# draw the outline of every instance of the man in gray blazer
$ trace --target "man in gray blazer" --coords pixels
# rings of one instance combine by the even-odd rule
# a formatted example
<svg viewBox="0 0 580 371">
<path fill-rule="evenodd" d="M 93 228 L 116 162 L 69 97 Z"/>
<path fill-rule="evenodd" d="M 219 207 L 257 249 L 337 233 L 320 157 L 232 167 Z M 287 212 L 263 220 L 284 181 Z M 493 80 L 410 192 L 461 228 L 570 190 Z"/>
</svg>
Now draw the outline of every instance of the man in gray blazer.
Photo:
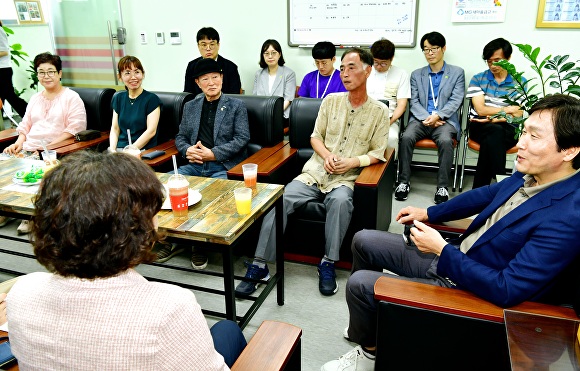
<svg viewBox="0 0 580 371">
<path fill-rule="evenodd" d="M 198 176 L 217 178 L 227 178 L 227 171 L 242 161 L 247 157 L 246 147 L 250 137 L 249 127 L 246 107 L 242 101 L 222 94 L 223 73 L 221 68 L 215 60 L 210 58 L 206 58 L 199 61 L 195 66 L 192 77 L 203 93 L 198 95 L 191 101 L 185 104 L 183 115 L 175 143 L 179 153 L 190 162 L 178 168 L 178 172 L 183 175 Z M 184 250 L 183 246 L 166 244 L 157 253 L 157 262 L 164 262 Z M 195 245 L 192 249 L 191 264 L 194 269 L 203 269 L 207 266 L 208 260 L 207 255 Z"/>
<path fill-rule="evenodd" d="M 428 66 L 415 70 L 411 75 L 411 87 L 410 114 L 409 121 L 401 139 L 399 158 L 401 162 L 401 171 L 399 175 L 399 184 L 395 192 L 395 198 L 400 201 L 406 200 L 410 191 L 410 166 L 415 144 L 419 139 L 430 138 L 436 143 L 438 149 L 439 163 L 437 182 L 437 187 L 434 199 L 435 205 L 449 200 L 448 185 L 453 159 L 453 138 L 459 138 L 460 132 L 460 123 L 458 111 L 462 104 L 465 93 L 465 84 L 464 69 L 447 64 L 444 60 L 444 54 L 446 50 L 446 41 L 443 35 L 437 32 L 431 32 L 424 35 L 421 40 L 421 47 L 427 61 Z"/>
<path fill-rule="evenodd" d="M 179 167 L 178 172 L 183 175 L 202 176 L 217 178 L 227 178 L 227 171 L 247 157 L 246 147 L 250 137 L 246 106 L 241 100 L 223 95 L 221 91 L 223 78 L 222 70 L 215 60 L 208 58 L 198 62 L 193 73 L 193 77 L 203 93 L 185 105 L 182 119 L 176 139 L 176 146 L 180 154 L 190 162 L 186 165 Z"/>
</svg>

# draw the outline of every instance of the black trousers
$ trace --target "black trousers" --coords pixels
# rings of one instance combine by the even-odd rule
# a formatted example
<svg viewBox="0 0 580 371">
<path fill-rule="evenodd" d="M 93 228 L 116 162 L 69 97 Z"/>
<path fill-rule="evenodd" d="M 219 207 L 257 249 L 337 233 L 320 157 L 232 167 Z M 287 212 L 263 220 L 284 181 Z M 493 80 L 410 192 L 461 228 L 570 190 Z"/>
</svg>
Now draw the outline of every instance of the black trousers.
<svg viewBox="0 0 580 371">
<path fill-rule="evenodd" d="M 17 113 L 22 117 L 23 117 L 26 111 L 27 106 L 27 102 L 22 99 L 15 94 L 14 89 L 12 82 L 12 78 L 13 72 L 12 68 L 8 67 L 9 68 L 0 68 L 0 97 L 4 103 L 5 100 L 7 100 Z"/>
<path fill-rule="evenodd" d="M 470 122 L 469 127 L 469 137 L 480 144 L 480 148 L 473 185 L 473 189 L 490 184 L 492 179 L 498 174 L 505 174 L 506 151 L 513 147 L 517 142 L 515 138 L 515 127 L 506 123 L 486 123 Z"/>
</svg>

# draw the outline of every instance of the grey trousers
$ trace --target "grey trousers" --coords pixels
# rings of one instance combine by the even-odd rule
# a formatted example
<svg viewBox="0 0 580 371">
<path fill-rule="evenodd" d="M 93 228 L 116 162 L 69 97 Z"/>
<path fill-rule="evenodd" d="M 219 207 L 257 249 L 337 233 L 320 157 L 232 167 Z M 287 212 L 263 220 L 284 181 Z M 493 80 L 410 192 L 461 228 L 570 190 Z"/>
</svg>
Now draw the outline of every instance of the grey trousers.
<svg viewBox="0 0 580 371">
<path fill-rule="evenodd" d="M 374 298 L 374 285 L 377 279 L 382 276 L 388 276 L 400 279 L 440 286 L 448 287 L 452 285 L 445 279 L 436 274 L 438 258 L 435 254 L 425 254 L 415 248 L 406 245 L 401 235 L 375 230 L 362 230 L 355 234 L 352 244 L 353 260 L 352 273 L 347 282 L 346 299 L 349 310 L 349 320 L 348 335 L 351 340 L 365 347 L 372 347 L 376 345 L 377 317 L 377 302 Z M 398 275 L 383 273 L 383 269 L 386 269 Z"/>
<path fill-rule="evenodd" d="M 453 143 L 453 139 L 457 134 L 456 129 L 450 124 L 446 124 L 436 128 L 427 127 L 414 118 L 410 118 L 409 123 L 405 129 L 401 139 L 399 151 L 399 161 L 401 161 L 401 171 L 399 175 L 399 181 L 403 183 L 409 183 L 411 174 L 411 163 L 415 144 L 419 140 L 425 138 L 430 138 L 436 143 L 438 150 L 438 163 L 439 167 L 437 181 L 437 187 L 448 187 L 453 161 L 453 154 L 454 150 Z"/>
<path fill-rule="evenodd" d="M 335 260 L 339 260 L 339 251 L 345 234 L 351 220 L 353 208 L 353 191 L 344 185 L 334 189 L 328 193 L 323 193 L 315 186 L 309 186 L 297 180 L 292 180 L 285 188 L 283 198 L 283 206 L 284 210 L 283 221 L 283 229 L 285 230 L 287 222 L 287 217 L 300 207 L 310 201 L 322 201 L 326 208 L 325 239 L 325 256 L 330 259 Z M 276 231 L 274 227 L 275 219 L 275 210 L 272 210 L 264 217 L 255 254 L 255 257 L 271 261 L 275 260 L 276 250 L 275 246 L 276 236 Z"/>
</svg>

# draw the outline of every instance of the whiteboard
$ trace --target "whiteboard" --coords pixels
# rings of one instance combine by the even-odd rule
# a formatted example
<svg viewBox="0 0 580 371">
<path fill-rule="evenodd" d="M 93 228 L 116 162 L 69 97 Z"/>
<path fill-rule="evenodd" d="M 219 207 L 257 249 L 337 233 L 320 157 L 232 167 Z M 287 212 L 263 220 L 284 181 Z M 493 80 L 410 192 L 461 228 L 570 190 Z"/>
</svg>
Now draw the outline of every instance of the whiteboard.
<svg viewBox="0 0 580 371">
<path fill-rule="evenodd" d="M 393 42 L 397 47 L 414 47 L 416 43 L 418 0 L 296 0 L 288 0 L 288 38 L 290 46 L 312 46 L 320 41 L 329 41 L 338 46 L 367 46 L 382 38 L 386 38 Z"/>
</svg>

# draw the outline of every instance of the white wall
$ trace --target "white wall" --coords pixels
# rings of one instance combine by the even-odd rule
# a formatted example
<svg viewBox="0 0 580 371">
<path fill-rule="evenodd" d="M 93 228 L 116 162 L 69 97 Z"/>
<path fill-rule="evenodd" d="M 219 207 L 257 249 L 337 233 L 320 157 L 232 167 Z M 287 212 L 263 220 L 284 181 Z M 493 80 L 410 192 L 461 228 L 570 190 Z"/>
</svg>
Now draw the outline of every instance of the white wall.
<svg viewBox="0 0 580 371">
<path fill-rule="evenodd" d="M 137 56 L 142 60 L 147 71 L 146 88 L 161 90 L 182 90 L 185 67 L 189 60 L 199 56 L 195 38 L 196 31 L 203 26 L 212 26 L 220 32 L 221 42 L 220 54 L 234 61 L 239 67 L 243 88 L 251 94 L 254 73 L 257 69 L 261 44 L 268 38 L 277 39 L 282 45 L 287 65 L 296 72 L 298 85 L 306 73 L 314 69 L 311 57 L 311 50 L 287 46 L 287 0 L 266 1 L 262 0 L 223 0 L 207 5 L 194 0 L 173 0 L 168 7 L 159 6 L 156 0 L 122 0 L 123 17 L 129 36 L 126 52 Z M 508 0 L 506 23 L 462 24 L 450 23 L 452 0 L 421 0 L 419 4 L 417 44 L 422 34 L 435 30 L 441 32 L 447 39 L 446 61 L 465 68 L 467 81 L 476 73 L 488 68 L 481 58 L 482 47 L 489 41 L 497 37 L 503 37 L 515 43 L 528 43 L 542 48 L 542 55 L 553 54 L 571 54 L 572 60 L 580 59 L 580 51 L 575 46 L 580 35 L 577 29 L 535 29 L 538 2 L 527 0 Z M 397 50 L 394 63 L 410 72 L 426 63 L 424 57 L 419 48 Z M 167 40 L 169 30 L 179 30 L 182 34 L 182 45 L 156 45 L 153 37 L 155 31 L 165 31 Z M 511 59 L 517 66 L 523 68 L 529 64 L 516 51 Z M 138 44 L 138 33 L 144 30 L 148 33 L 149 43 L 145 45 Z"/>
<path fill-rule="evenodd" d="M 173 0 L 166 3 L 155 0 L 121 0 L 124 21 L 128 36 L 126 53 L 140 57 L 146 70 L 145 88 L 151 90 L 182 91 L 186 64 L 199 55 L 195 39 L 196 30 L 204 26 L 213 26 L 219 31 L 221 39 L 220 54 L 238 64 L 244 90 L 251 93 L 254 73 L 258 67 L 259 53 L 262 42 L 269 38 L 277 39 L 282 45 L 287 65 L 296 72 L 298 85 L 306 73 L 314 69 L 310 54 L 311 50 L 287 46 L 287 0 L 266 1 L 262 0 L 223 0 L 212 3 L 203 3 L 197 0 Z M 481 52 L 484 45 L 493 38 L 502 37 L 517 43 L 528 43 L 542 48 L 541 57 L 550 54 L 570 54 L 572 60 L 580 60 L 580 52 L 576 46 L 580 29 L 540 29 L 535 27 L 538 2 L 526 0 L 508 0 L 506 22 L 502 23 L 465 24 L 450 23 L 452 0 L 420 0 L 418 19 L 418 40 L 424 33 L 435 30 L 441 32 L 447 39 L 446 62 L 464 67 L 467 83 L 474 74 L 487 68 L 481 58 Z M 32 57 L 37 53 L 52 49 L 48 26 L 13 26 L 16 34 L 10 38 L 10 42 L 21 42 L 24 48 Z M 418 46 L 412 49 L 402 48 L 397 50 L 394 63 L 410 72 L 426 63 Z M 521 69 L 528 69 L 529 63 L 516 50 L 511 60 Z M 182 45 L 170 45 L 168 32 L 173 30 L 181 31 Z M 156 45 L 154 37 L 155 31 L 164 31 L 167 42 L 163 45 Z M 24 72 L 16 71 L 15 84 L 20 89 L 25 82 Z M 148 34 L 148 45 L 140 45 L 138 36 L 142 30 Z"/>
<path fill-rule="evenodd" d="M 20 90 L 26 88 L 23 98 L 27 101 L 34 92 L 28 88 L 32 80 L 29 80 L 30 73 L 25 71 L 29 68 L 30 63 L 37 54 L 48 51 L 54 51 L 50 37 L 49 26 L 45 24 L 43 25 L 31 25 L 21 26 L 13 25 L 7 26 L 14 31 L 14 35 L 9 35 L 8 40 L 10 44 L 20 43 L 24 52 L 28 53 L 29 57 L 29 61 L 24 62 L 19 59 L 20 67 L 18 68 L 13 63 L 13 83 L 16 88 Z"/>
</svg>

